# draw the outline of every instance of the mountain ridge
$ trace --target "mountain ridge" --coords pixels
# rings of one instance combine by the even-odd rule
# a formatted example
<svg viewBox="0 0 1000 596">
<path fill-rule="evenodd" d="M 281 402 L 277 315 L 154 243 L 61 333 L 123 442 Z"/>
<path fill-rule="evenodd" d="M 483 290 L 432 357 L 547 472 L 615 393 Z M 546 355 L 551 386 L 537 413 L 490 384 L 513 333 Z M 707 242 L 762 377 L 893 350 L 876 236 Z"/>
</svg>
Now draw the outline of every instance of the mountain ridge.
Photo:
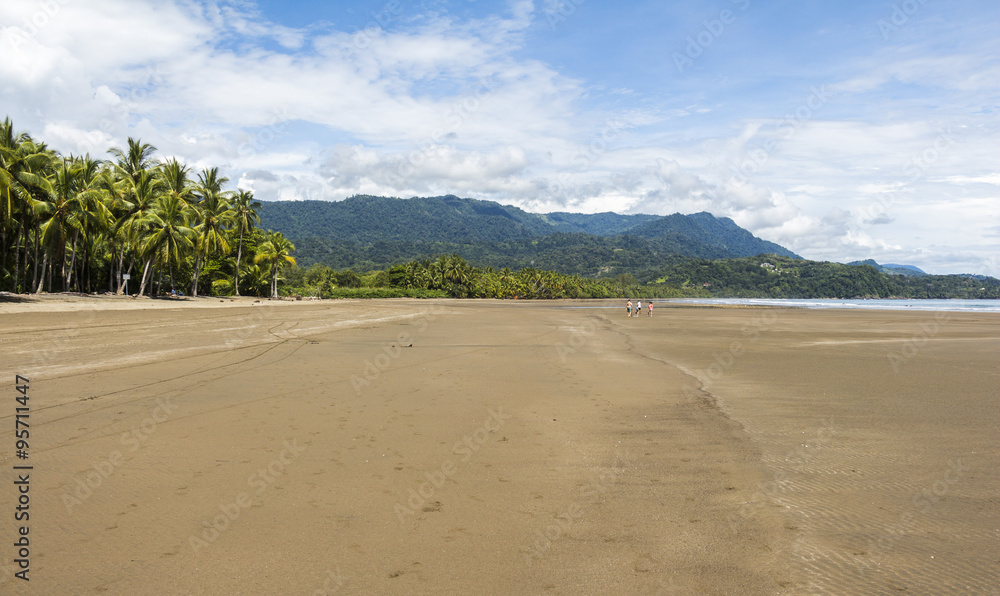
<svg viewBox="0 0 1000 596">
<path fill-rule="evenodd" d="M 663 216 L 607 212 L 595 214 L 556 212 L 537 215 L 509 205 L 454 196 L 400 198 L 356 195 L 341 201 L 262 202 L 262 226 L 280 231 L 299 245 L 298 257 L 306 264 L 321 263 L 340 268 L 385 267 L 403 260 L 431 257 L 434 253 L 453 252 L 471 260 L 499 267 L 535 266 L 535 261 L 547 262 L 554 270 L 595 276 L 608 267 L 641 268 L 655 266 L 655 260 L 670 256 L 709 258 L 747 257 L 766 253 L 795 258 L 802 258 L 780 245 L 758 238 L 728 218 L 718 218 L 707 212 Z M 565 258 L 566 254 L 576 254 L 587 264 L 575 266 Z"/>
</svg>

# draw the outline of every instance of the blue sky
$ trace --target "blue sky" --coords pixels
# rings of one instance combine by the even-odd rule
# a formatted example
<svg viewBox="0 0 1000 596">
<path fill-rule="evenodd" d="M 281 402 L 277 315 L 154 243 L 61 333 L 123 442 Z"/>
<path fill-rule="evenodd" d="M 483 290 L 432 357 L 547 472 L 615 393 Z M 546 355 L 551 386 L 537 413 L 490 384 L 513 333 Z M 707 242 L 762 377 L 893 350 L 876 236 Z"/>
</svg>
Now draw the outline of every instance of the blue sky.
<svg viewBox="0 0 1000 596">
<path fill-rule="evenodd" d="M 160 157 L 176 157 L 196 167 L 221 166 L 233 182 L 266 200 L 338 200 L 359 193 L 406 197 L 450 194 L 492 200 L 534 211 L 688 213 L 709 210 L 812 259 L 844 262 L 864 258 L 918 266 L 935 273 L 974 272 L 1000 276 L 1000 161 L 997 156 L 1000 67 L 1000 5 L 994 1 L 808 2 L 748 0 L 603 2 L 582 0 L 308 2 L 164 0 L 8 0 L 0 5 L 0 102 L 16 124 L 63 152 L 100 154 L 134 136 L 158 146 Z"/>
</svg>

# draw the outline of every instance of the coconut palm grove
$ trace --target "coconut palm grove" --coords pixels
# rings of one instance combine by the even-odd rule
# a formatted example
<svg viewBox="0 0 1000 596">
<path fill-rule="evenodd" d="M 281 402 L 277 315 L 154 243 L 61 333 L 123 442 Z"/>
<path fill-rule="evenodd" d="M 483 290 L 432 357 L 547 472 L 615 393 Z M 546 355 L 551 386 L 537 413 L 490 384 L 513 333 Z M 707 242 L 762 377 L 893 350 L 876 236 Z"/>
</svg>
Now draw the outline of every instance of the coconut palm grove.
<svg viewBox="0 0 1000 596">
<path fill-rule="evenodd" d="M 294 265 L 293 244 L 280 233 L 258 229 L 260 205 L 250 192 L 225 190 L 228 181 L 215 167 L 196 172 L 174 159 L 157 160 L 154 146 L 129 137 L 126 150 L 109 149 L 107 159 L 73 155 L 63 156 L 29 134 L 16 131 L 9 117 L 0 124 L 0 194 L 2 275 L 0 290 L 21 293 L 60 292 L 102 293 L 278 296 L 279 277 L 283 266 Z"/>
</svg>

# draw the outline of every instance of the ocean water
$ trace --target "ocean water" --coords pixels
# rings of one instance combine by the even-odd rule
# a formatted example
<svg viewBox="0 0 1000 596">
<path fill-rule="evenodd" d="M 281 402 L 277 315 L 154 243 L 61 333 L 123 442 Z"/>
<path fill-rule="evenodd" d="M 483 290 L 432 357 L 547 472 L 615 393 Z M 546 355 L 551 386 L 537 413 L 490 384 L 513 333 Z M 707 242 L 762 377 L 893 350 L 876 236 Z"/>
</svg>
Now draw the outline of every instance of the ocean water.
<svg viewBox="0 0 1000 596">
<path fill-rule="evenodd" d="M 716 298 L 705 299 L 695 298 L 691 299 L 679 299 L 653 300 L 654 304 L 665 303 L 719 305 L 744 305 L 790 307 L 817 309 L 901 310 L 922 311 L 977 312 L 1000 313 L 1000 300 L 942 299 L 762 299 Z"/>
</svg>

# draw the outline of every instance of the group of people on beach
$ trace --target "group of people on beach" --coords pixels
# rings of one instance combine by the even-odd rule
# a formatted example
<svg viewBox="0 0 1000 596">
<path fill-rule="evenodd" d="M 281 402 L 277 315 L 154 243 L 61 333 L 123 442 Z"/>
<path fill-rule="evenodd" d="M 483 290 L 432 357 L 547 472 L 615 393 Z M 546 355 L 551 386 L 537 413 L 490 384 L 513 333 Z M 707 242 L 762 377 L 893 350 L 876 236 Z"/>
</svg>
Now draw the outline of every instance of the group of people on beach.
<svg viewBox="0 0 1000 596">
<path fill-rule="evenodd" d="M 627 316 L 630 318 L 634 316 L 638 318 L 641 314 L 643 308 L 641 300 L 638 300 L 633 311 L 633 304 L 630 298 L 627 302 Z M 647 310 L 647 318 L 652 316 L 653 305 L 652 301 L 649 300 Z"/>
</svg>

